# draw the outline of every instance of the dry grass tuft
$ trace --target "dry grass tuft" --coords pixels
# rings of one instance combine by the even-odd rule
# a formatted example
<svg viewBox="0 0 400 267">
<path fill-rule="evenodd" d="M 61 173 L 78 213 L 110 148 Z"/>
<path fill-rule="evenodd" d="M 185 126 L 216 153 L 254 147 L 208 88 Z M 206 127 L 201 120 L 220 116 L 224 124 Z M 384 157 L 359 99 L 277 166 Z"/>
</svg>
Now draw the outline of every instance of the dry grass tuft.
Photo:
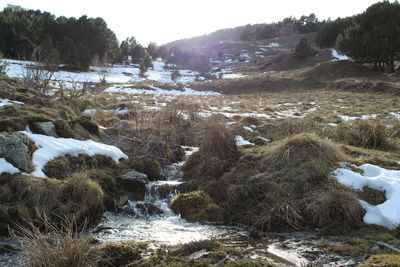
<svg viewBox="0 0 400 267">
<path fill-rule="evenodd" d="M 329 165 L 336 165 L 336 163 L 344 160 L 345 158 L 344 154 L 332 143 L 327 140 L 320 139 L 320 138 L 313 134 L 299 134 L 275 143 L 272 147 L 265 152 L 264 157 L 264 164 L 269 166 L 273 165 L 278 168 L 297 167 L 308 161 L 317 160 Z"/>
<path fill-rule="evenodd" d="M 205 122 L 200 149 L 189 158 L 182 169 L 184 172 L 184 178 L 211 178 L 215 179 L 221 177 L 225 172 L 229 171 L 233 164 L 240 156 L 240 152 L 236 145 L 235 139 L 228 129 L 226 129 L 222 121 L 212 117 Z"/>
<path fill-rule="evenodd" d="M 45 216 L 41 224 L 41 228 L 36 227 L 32 222 L 27 223 L 27 225 L 18 229 L 14 234 L 20 241 L 22 245 L 22 251 L 26 264 L 31 267 L 55 266 L 60 267 L 82 267 L 95 266 L 98 259 L 89 253 L 90 247 L 90 236 L 80 232 L 74 220 L 64 220 L 62 225 L 56 225 L 51 222 Z"/>
<path fill-rule="evenodd" d="M 203 153 L 216 156 L 219 158 L 229 160 L 237 160 L 240 154 L 236 145 L 235 138 L 224 125 L 222 121 L 213 117 L 205 121 L 205 131 L 202 138 L 200 149 Z"/>
<path fill-rule="evenodd" d="M 389 130 L 381 123 L 373 121 L 363 120 L 357 120 L 341 129 L 344 131 L 345 141 L 350 145 L 371 149 L 389 150 L 392 147 Z"/>
<path fill-rule="evenodd" d="M 358 228 L 362 223 L 362 219 L 365 212 L 361 206 L 354 193 L 342 190 L 333 190 L 321 195 L 312 202 L 308 208 L 309 210 L 312 222 L 318 227 L 322 229 L 339 229 Z"/>
</svg>

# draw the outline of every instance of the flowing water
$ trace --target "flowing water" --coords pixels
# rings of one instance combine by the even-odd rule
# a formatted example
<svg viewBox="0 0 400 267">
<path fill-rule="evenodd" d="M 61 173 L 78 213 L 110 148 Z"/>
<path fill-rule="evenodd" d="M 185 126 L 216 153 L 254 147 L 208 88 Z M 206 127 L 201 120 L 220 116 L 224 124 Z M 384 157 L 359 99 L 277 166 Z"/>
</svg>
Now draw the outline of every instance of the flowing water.
<svg viewBox="0 0 400 267">
<path fill-rule="evenodd" d="M 208 224 L 190 223 L 183 219 L 178 215 L 171 211 L 169 204 L 172 197 L 179 193 L 181 184 L 183 184 L 179 170 L 184 162 L 180 162 L 169 166 L 165 172 L 166 176 L 166 181 L 159 181 L 151 182 L 147 185 L 145 201 L 129 201 L 128 207 L 124 208 L 130 210 L 131 215 L 124 213 L 113 213 L 109 212 L 105 213 L 105 219 L 101 225 L 108 230 L 100 232 L 97 236 L 102 242 L 131 240 L 148 242 L 155 246 L 166 245 L 174 245 L 202 239 L 217 238 L 236 238 L 246 234 L 241 228 L 233 227 L 220 226 Z M 196 148 L 184 147 L 186 151 L 186 159 L 191 154 L 197 150 Z"/>
<path fill-rule="evenodd" d="M 270 233 L 263 241 L 250 240 L 244 228 L 187 222 L 178 215 L 172 212 L 169 206 L 172 197 L 178 194 L 184 185 L 179 170 L 184 162 L 180 162 L 169 166 L 165 171 L 166 181 L 160 181 L 150 182 L 146 188 L 146 193 L 144 201 L 131 201 L 122 209 L 126 212 L 106 212 L 103 220 L 97 229 L 94 235 L 100 242 L 141 241 L 149 243 L 151 247 L 157 248 L 163 245 L 175 245 L 192 241 L 213 238 L 219 239 L 227 246 L 244 248 L 252 252 L 252 257 L 272 261 L 279 266 L 304 266 L 309 262 L 319 259 L 323 266 L 355 266 L 355 261 L 347 258 L 337 257 L 333 255 L 326 255 L 315 247 L 315 243 L 321 241 L 321 237 L 299 232 L 274 234 Z M 24 266 L 20 253 L 4 253 L 0 252 L 0 266 Z M 185 147 L 187 159 L 197 148 Z M 2 243 L 14 245 L 14 240 L 8 238 L 0 240 L 0 245 Z"/>
</svg>

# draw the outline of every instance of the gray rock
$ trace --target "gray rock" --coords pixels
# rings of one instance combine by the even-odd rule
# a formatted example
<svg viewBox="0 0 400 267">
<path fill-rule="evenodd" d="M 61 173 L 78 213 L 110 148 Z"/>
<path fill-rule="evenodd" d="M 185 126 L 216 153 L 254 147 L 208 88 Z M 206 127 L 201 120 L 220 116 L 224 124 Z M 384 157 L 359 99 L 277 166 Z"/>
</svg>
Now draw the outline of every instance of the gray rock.
<svg viewBox="0 0 400 267">
<path fill-rule="evenodd" d="M 90 139 L 95 140 L 93 141 L 98 141 L 99 138 L 96 136 L 89 133 L 81 124 L 77 122 L 78 123 L 74 123 L 72 130 L 74 134 L 80 137 L 85 140 Z"/>
<path fill-rule="evenodd" d="M 146 184 L 149 182 L 148 178 L 146 174 L 135 171 L 130 171 L 126 173 L 125 173 L 118 177 L 121 180 L 125 180 L 132 181 L 140 183 Z"/>
<path fill-rule="evenodd" d="M 125 121 L 119 120 L 113 124 L 113 127 L 119 131 L 119 132 L 124 133 L 128 133 L 134 131 L 134 126 L 129 123 Z"/>
<path fill-rule="evenodd" d="M 129 200 L 144 200 L 146 191 L 146 184 L 149 182 L 146 174 L 134 171 L 129 171 L 129 172 L 123 174 L 123 175 L 119 176 L 117 180 L 120 186 L 124 189 L 128 196 Z"/>
<path fill-rule="evenodd" d="M 49 136 L 58 137 L 57 133 L 56 132 L 55 126 L 53 122 L 47 121 L 49 122 L 33 122 L 32 125 L 32 131 L 34 131 L 36 133 L 45 135 Z"/>
<path fill-rule="evenodd" d="M 29 149 L 28 145 L 30 141 L 26 136 L 20 133 L 7 134 L 5 133 L 0 133 L 0 157 L 6 158 L 8 161 L 12 162 L 14 166 L 23 171 L 28 173 L 30 162 L 29 155 Z"/>
</svg>

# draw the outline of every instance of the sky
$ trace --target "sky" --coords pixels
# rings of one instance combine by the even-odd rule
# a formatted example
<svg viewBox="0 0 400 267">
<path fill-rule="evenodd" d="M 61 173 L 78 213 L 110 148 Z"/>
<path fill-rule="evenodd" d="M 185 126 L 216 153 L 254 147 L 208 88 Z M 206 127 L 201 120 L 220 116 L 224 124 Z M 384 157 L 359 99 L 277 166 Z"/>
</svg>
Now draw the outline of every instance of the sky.
<svg viewBox="0 0 400 267">
<path fill-rule="evenodd" d="M 308 15 L 314 12 L 320 20 L 330 18 L 345 17 L 363 12 L 369 5 L 380 1 L 374 0 L 337 0 L 333 1 L 313 0 L 279 0 L 275 1 L 265 0 L 197 0 L 115 0 L 109 1 L 94 0 L 0 0 L 0 7 L 1 11 L 8 4 L 19 5 L 25 8 L 47 11 L 57 16 L 78 17 L 85 15 L 92 17 L 102 17 L 116 34 L 119 40 L 123 40 L 130 36 L 134 36 L 141 44 L 146 45 L 151 41 L 162 44 L 176 40 L 210 33 L 216 30 L 250 24 L 275 22 L 289 16 L 294 16 L 298 18 L 302 15 Z"/>
</svg>

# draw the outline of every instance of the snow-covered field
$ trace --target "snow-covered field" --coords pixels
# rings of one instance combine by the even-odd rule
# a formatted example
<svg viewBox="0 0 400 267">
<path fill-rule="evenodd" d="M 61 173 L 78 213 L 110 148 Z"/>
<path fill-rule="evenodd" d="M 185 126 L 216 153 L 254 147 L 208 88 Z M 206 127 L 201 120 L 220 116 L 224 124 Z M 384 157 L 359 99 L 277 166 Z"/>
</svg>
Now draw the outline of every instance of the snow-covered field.
<svg viewBox="0 0 400 267">
<path fill-rule="evenodd" d="M 104 92 L 107 93 L 114 93 L 133 94 L 131 95 L 140 94 L 161 95 L 215 95 L 219 95 L 221 94 L 217 92 L 207 91 L 196 91 L 190 88 L 185 87 L 183 91 L 177 90 L 165 90 L 157 87 L 151 86 L 149 87 L 152 89 L 143 89 L 129 88 L 129 85 L 122 85 L 118 86 L 115 86 L 107 88 Z"/>
<path fill-rule="evenodd" d="M 130 83 L 139 82 L 145 80 L 149 80 L 167 83 L 173 83 L 171 76 L 171 70 L 167 69 L 165 63 L 157 60 L 153 62 L 154 68 L 147 71 L 146 78 L 141 77 L 139 67 L 134 65 L 129 66 L 121 65 L 115 65 L 111 67 L 99 67 L 91 66 L 87 72 L 79 72 L 79 73 L 64 71 L 59 71 L 55 72 L 52 80 L 56 82 L 60 81 L 78 83 L 90 82 L 95 83 L 100 82 L 101 77 L 104 73 L 107 83 Z M 28 66 L 34 64 L 34 62 L 17 60 L 3 59 L 7 66 L 6 72 L 9 77 L 23 78 Z M 204 77 L 199 76 L 197 72 L 189 70 L 181 69 L 179 70 L 181 77 L 177 79 L 177 82 L 194 82 L 197 78 L 204 81 Z"/>
</svg>

